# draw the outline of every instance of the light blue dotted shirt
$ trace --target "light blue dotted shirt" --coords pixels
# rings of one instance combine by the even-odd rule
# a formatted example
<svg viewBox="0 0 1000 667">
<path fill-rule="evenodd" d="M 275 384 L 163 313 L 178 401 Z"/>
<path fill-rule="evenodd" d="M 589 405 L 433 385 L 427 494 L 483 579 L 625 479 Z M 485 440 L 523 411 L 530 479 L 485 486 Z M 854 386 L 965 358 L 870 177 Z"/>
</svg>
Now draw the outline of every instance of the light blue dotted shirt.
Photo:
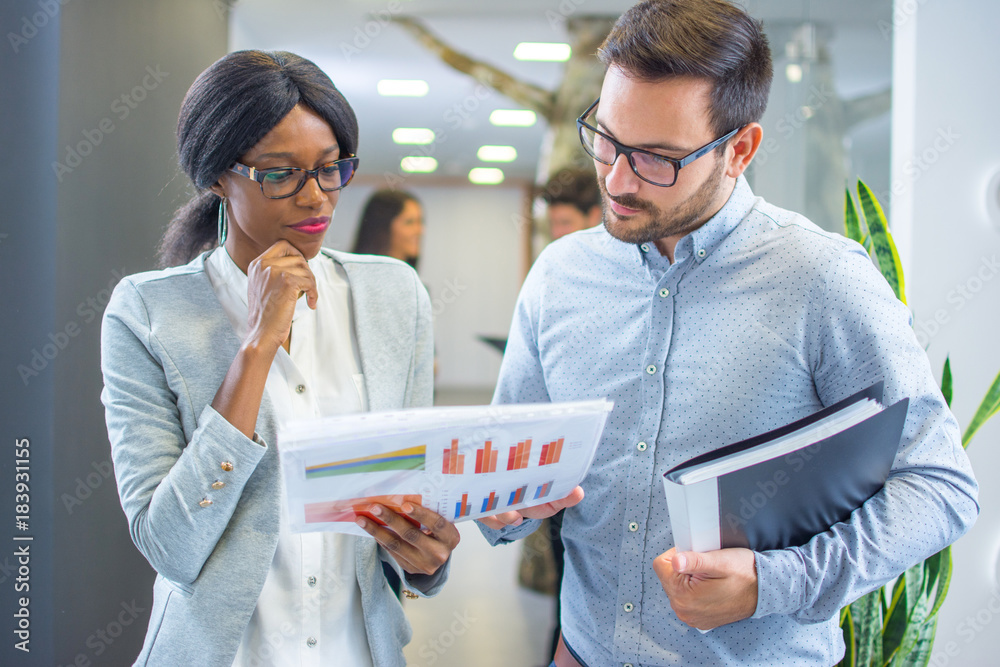
<svg viewBox="0 0 1000 667">
<path fill-rule="evenodd" d="M 547 247 L 533 267 L 519 296 L 494 403 L 553 402 L 608 397 L 616 404 L 585 482 L 586 499 L 566 512 L 562 532 L 566 548 L 566 567 L 562 593 L 562 630 L 568 642 L 590 667 L 614 665 L 832 665 L 844 655 L 838 610 L 964 534 L 978 514 L 977 489 L 956 421 L 944 403 L 925 354 L 910 327 L 910 316 L 858 244 L 822 230 L 802 217 L 757 199 L 741 176 L 727 204 L 701 228 L 679 240 L 673 265 L 651 244 L 620 243 L 600 227 L 573 234 Z M 678 620 L 652 568 L 653 560 L 674 545 L 661 478 L 664 472 L 687 459 L 799 419 L 881 380 L 887 405 L 909 395 L 910 405 L 900 448 L 886 487 L 849 518 L 801 547 L 755 554 L 760 597 L 754 617 L 703 634 Z M 526 536 L 538 523 L 530 520 L 519 527 L 482 531 L 493 544 Z"/>
</svg>

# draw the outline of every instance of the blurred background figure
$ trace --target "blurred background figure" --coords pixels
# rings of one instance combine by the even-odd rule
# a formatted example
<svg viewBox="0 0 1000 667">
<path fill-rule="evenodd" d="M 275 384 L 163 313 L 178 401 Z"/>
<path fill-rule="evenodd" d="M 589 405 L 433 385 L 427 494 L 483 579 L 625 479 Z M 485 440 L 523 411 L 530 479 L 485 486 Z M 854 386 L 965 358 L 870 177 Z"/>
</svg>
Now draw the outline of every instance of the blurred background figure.
<svg viewBox="0 0 1000 667">
<path fill-rule="evenodd" d="M 423 218 L 423 209 L 418 199 L 411 193 L 404 190 L 383 189 L 373 193 L 367 201 L 364 207 L 352 250 L 353 253 L 384 255 L 407 262 L 415 269 L 417 268 L 424 229 Z"/>
<path fill-rule="evenodd" d="M 593 169 L 564 168 L 553 175 L 546 184 L 540 195 L 547 205 L 547 217 L 549 222 L 551 239 L 556 240 L 572 232 L 592 227 L 600 223 L 602 219 L 602 212 L 600 194 Z"/>
</svg>

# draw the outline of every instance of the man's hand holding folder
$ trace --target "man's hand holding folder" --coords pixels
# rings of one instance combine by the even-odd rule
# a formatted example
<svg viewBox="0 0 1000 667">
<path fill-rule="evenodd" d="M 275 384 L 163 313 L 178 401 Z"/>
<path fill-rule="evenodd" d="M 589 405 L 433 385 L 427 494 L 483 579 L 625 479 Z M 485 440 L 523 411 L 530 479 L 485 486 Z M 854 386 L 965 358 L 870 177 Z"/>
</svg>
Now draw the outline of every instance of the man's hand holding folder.
<svg viewBox="0 0 1000 667">
<path fill-rule="evenodd" d="M 757 578 L 753 551 L 743 548 L 730 548 L 701 553 L 693 552 L 677 552 L 674 547 L 654 559 L 653 567 L 677 617 L 686 624 L 703 631 L 748 618 L 755 612 L 757 604 Z"/>
</svg>

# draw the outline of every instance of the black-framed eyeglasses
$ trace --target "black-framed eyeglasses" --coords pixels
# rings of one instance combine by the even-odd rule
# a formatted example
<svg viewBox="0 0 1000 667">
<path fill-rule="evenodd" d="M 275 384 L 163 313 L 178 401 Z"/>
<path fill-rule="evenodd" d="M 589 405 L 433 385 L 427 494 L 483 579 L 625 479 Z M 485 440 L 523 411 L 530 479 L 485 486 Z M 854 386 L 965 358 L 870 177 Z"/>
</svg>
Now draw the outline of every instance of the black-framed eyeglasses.
<svg viewBox="0 0 1000 667">
<path fill-rule="evenodd" d="M 680 169 L 708 153 L 737 133 L 742 128 L 737 128 L 681 158 L 672 158 L 622 144 L 584 121 L 594 110 L 600 101 L 599 97 L 576 121 L 582 145 L 591 157 L 605 165 L 612 166 L 620 155 L 625 155 L 630 167 L 637 177 L 653 185 L 667 187 L 674 185 Z"/>
<path fill-rule="evenodd" d="M 323 165 L 312 170 L 307 170 L 294 167 L 283 167 L 264 169 L 258 169 L 236 162 L 229 170 L 258 182 L 265 197 L 275 199 L 291 197 L 300 191 L 309 178 L 315 178 L 321 190 L 331 192 L 341 189 L 349 183 L 357 169 L 359 161 L 358 157 L 348 157 Z"/>
</svg>

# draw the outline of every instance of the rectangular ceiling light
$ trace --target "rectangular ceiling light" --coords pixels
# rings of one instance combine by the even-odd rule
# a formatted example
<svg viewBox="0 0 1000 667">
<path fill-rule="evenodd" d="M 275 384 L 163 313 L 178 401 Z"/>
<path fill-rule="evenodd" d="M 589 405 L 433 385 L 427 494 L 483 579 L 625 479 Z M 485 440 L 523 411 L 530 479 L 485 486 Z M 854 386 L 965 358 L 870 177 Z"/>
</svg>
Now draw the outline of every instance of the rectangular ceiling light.
<svg viewBox="0 0 1000 667">
<path fill-rule="evenodd" d="M 430 173 L 436 171 L 438 164 L 437 160 L 433 157 L 421 156 L 410 156 L 402 158 L 400 166 L 402 171 L 409 173 Z"/>
<path fill-rule="evenodd" d="M 377 90 L 380 95 L 387 96 L 400 96 L 421 97 L 426 95 L 429 91 L 429 87 L 426 81 L 420 80 L 380 80 L 377 84 Z"/>
<path fill-rule="evenodd" d="M 497 168 L 474 168 L 469 173 L 468 177 L 470 182 L 477 184 L 498 184 L 504 182 L 504 174 L 502 170 Z"/>
<path fill-rule="evenodd" d="M 536 121 L 536 115 L 534 111 L 526 110 L 496 109 L 490 115 L 490 123 L 497 126 L 528 127 L 533 126 Z"/>
<path fill-rule="evenodd" d="M 433 130 L 426 128 L 395 128 L 392 133 L 392 139 L 396 144 L 415 145 L 424 145 L 432 143 L 435 139 L 435 134 Z"/>
<path fill-rule="evenodd" d="M 517 159 L 517 152 L 514 146 L 484 145 L 478 149 L 477 156 L 481 161 L 488 162 L 511 162 Z"/>
<path fill-rule="evenodd" d="M 527 61 L 564 62 L 570 58 L 571 54 L 571 48 L 569 44 L 563 43 L 548 43 L 522 42 L 517 45 L 514 51 L 514 56 L 516 60 Z"/>
</svg>

